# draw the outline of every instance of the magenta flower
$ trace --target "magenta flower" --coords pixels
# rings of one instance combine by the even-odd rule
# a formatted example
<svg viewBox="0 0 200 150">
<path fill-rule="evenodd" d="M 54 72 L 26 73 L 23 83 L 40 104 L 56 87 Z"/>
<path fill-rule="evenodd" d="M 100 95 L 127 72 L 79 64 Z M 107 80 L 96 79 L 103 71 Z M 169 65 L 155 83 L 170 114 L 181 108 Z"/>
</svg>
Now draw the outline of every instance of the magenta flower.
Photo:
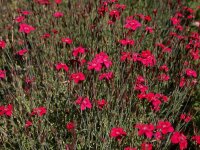
<svg viewBox="0 0 200 150">
<path fill-rule="evenodd" d="M 187 137 L 183 134 L 179 132 L 174 132 L 172 136 L 171 137 L 171 143 L 175 144 L 179 144 L 180 150 L 183 150 L 187 148 L 187 143 L 188 145 L 187 141 Z"/>
<path fill-rule="evenodd" d="M 62 42 L 68 44 L 68 45 L 72 44 L 73 41 L 69 38 L 62 38 Z"/>
<path fill-rule="evenodd" d="M 57 65 L 56 63 L 56 70 L 58 70 L 58 71 L 62 69 L 66 71 L 67 73 L 69 69 L 69 68 L 66 64 L 62 63 L 58 63 Z"/>
<path fill-rule="evenodd" d="M 0 79 L 5 79 L 6 75 L 6 71 L 4 70 L 0 70 Z"/>
<path fill-rule="evenodd" d="M 59 18 L 63 17 L 64 14 L 61 12 L 56 12 L 52 15 L 56 18 Z"/>
<path fill-rule="evenodd" d="M 129 19 L 126 19 L 126 23 L 124 27 L 126 28 L 134 31 L 138 28 L 142 26 L 137 20 L 131 18 L 127 18 Z"/>
<path fill-rule="evenodd" d="M 81 72 L 77 72 L 79 73 L 75 73 L 71 74 L 71 79 L 74 80 L 75 83 L 79 83 L 80 81 L 84 81 L 85 79 L 85 75 Z"/>
<path fill-rule="evenodd" d="M 11 117 L 13 112 L 13 108 L 12 104 L 7 104 L 9 105 L 1 106 L 0 107 L 0 116 L 5 115 L 10 117 L 10 115 Z"/>
<path fill-rule="evenodd" d="M 166 121 L 158 121 L 158 123 L 156 127 L 156 129 L 160 130 L 162 134 L 172 133 L 174 130 L 174 129 L 171 124 L 170 122 Z"/>
<path fill-rule="evenodd" d="M 23 50 L 19 50 L 17 53 L 16 51 L 16 55 L 22 56 L 29 51 L 26 49 L 21 49 Z"/>
<path fill-rule="evenodd" d="M 89 99 L 90 98 L 85 97 L 87 98 L 79 97 L 78 98 L 75 102 L 76 104 L 80 105 L 81 110 L 85 110 L 87 108 L 91 109 L 92 107 L 92 105 Z"/>
<path fill-rule="evenodd" d="M 4 49 L 6 46 L 6 42 L 2 40 L 0 40 L 0 48 Z"/>
<path fill-rule="evenodd" d="M 31 115 L 36 115 L 41 117 L 42 116 L 46 114 L 47 110 L 45 107 L 37 107 L 39 108 L 34 108 L 32 111 Z"/>
<path fill-rule="evenodd" d="M 28 34 L 36 29 L 32 26 L 24 23 L 21 23 L 20 25 L 19 32 L 22 32 Z"/>
<path fill-rule="evenodd" d="M 146 138 L 150 138 L 151 139 L 153 135 L 154 127 L 154 125 L 152 124 L 144 124 L 140 123 L 142 124 L 138 123 L 140 124 L 136 124 L 135 128 L 139 129 L 138 134 L 140 136 L 144 134 L 148 137 Z"/>
<path fill-rule="evenodd" d="M 116 128 L 112 128 L 110 132 L 110 136 L 111 138 L 115 138 L 116 140 L 120 140 L 122 137 L 127 135 L 127 134 L 124 130 L 123 128 L 119 127 L 114 127 Z"/>
</svg>

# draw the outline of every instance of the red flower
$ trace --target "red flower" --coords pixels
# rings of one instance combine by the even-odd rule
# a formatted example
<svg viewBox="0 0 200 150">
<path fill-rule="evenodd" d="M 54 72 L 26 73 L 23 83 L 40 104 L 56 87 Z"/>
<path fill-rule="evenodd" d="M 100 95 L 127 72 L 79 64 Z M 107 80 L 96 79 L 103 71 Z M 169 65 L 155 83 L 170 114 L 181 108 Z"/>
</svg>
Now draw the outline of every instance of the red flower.
<svg viewBox="0 0 200 150">
<path fill-rule="evenodd" d="M 99 75 L 99 80 L 103 80 L 104 79 L 109 80 L 113 78 L 113 72 L 109 72 L 107 73 L 103 73 Z"/>
<path fill-rule="evenodd" d="M 61 0 L 55 0 L 53 1 L 57 4 L 59 4 L 63 1 Z"/>
<path fill-rule="evenodd" d="M 138 150 L 135 148 L 129 147 L 125 147 L 124 150 Z"/>
<path fill-rule="evenodd" d="M 80 81 L 84 81 L 85 79 L 85 75 L 81 72 L 77 72 L 79 73 L 75 73 L 71 74 L 71 79 L 74 80 L 75 83 L 79 83 Z"/>
<path fill-rule="evenodd" d="M 85 110 L 87 108 L 91 109 L 92 107 L 92 105 L 89 99 L 90 98 L 85 97 L 87 98 L 79 97 L 78 98 L 75 102 L 76 104 L 80 105 L 81 110 Z"/>
<path fill-rule="evenodd" d="M 163 71 L 168 72 L 169 70 L 169 69 L 166 64 L 163 65 L 158 68 Z"/>
<path fill-rule="evenodd" d="M 25 124 L 25 128 L 32 126 L 33 124 L 31 121 L 27 120 Z"/>
<path fill-rule="evenodd" d="M 170 122 L 166 121 L 159 121 L 156 127 L 156 129 L 160 130 L 162 133 L 163 134 L 171 133 L 175 130 L 174 129 L 171 124 Z"/>
<path fill-rule="evenodd" d="M 191 115 L 181 114 L 180 119 L 187 123 L 192 119 Z"/>
<path fill-rule="evenodd" d="M 84 48 L 80 46 L 80 47 L 75 48 L 73 51 L 73 56 L 76 57 L 79 55 L 77 54 L 81 54 L 79 53 L 84 54 L 85 52 L 85 48 Z"/>
<path fill-rule="evenodd" d="M 71 45 L 73 41 L 69 38 L 62 38 L 62 42 L 70 45 L 70 43 Z"/>
<path fill-rule="evenodd" d="M 180 21 L 178 18 L 174 17 L 173 17 L 170 19 L 173 25 L 177 25 L 181 22 Z"/>
<path fill-rule="evenodd" d="M 185 70 L 186 74 L 188 77 L 192 77 L 196 78 L 197 76 L 197 74 L 195 70 L 189 68 Z"/>
<path fill-rule="evenodd" d="M 124 46 L 129 45 L 131 46 L 134 45 L 135 41 L 134 40 L 126 39 L 121 39 L 123 40 L 119 40 L 119 43 Z"/>
<path fill-rule="evenodd" d="M 152 138 L 153 134 L 154 126 L 153 124 L 136 124 L 135 128 L 136 127 L 138 130 L 139 128 L 138 135 L 140 136 L 144 134 L 148 137 L 146 138 Z"/>
<path fill-rule="evenodd" d="M 200 144 L 200 135 L 196 135 L 192 137 L 192 141 L 193 139 L 199 146 Z"/>
<path fill-rule="evenodd" d="M 39 108 L 34 108 L 31 114 L 32 115 L 37 115 L 41 117 L 42 116 L 45 114 L 46 114 L 47 111 L 45 107 L 37 107 Z"/>
<path fill-rule="evenodd" d="M 1 106 L 0 107 L 0 116 L 5 115 L 10 117 L 12 115 L 13 109 L 12 104 L 7 104 L 9 105 Z"/>
<path fill-rule="evenodd" d="M 19 32 L 22 32 L 28 34 L 32 31 L 36 30 L 35 29 L 33 26 L 23 23 L 21 24 L 20 25 Z"/>
<path fill-rule="evenodd" d="M 115 127 L 117 128 L 112 128 L 110 132 L 110 137 L 112 138 L 116 138 L 114 139 L 120 140 L 122 137 L 127 135 L 127 134 L 124 130 L 124 129 L 120 127 Z"/>
<path fill-rule="evenodd" d="M 127 18 L 126 21 L 126 23 L 124 27 L 126 28 L 134 31 L 138 28 L 142 26 L 137 20 L 131 18 Z"/>
<path fill-rule="evenodd" d="M 93 70 L 100 71 L 102 67 L 103 64 L 106 68 L 109 68 L 112 64 L 112 63 L 109 58 L 107 54 L 103 52 L 100 53 L 95 55 L 95 58 L 90 62 L 88 62 L 88 70 Z"/>
<path fill-rule="evenodd" d="M 26 49 L 21 49 L 23 50 L 19 50 L 16 54 L 17 55 L 22 56 L 29 51 Z"/>
<path fill-rule="evenodd" d="M 171 142 L 174 144 L 179 144 L 180 150 L 183 150 L 187 148 L 187 139 L 185 135 L 179 132 L 174 132 L 172 136 L 171 137 Z"/>
<path fill-rule="evenodd" d="M 98 108 L 102 110 L 103 108 L 107 103 L 105 99 L 101 99 L 103 100 L 97 100 L 97 102 Z"/>
<path fill-rule="evenodd" d="M 59 63 L 57 64 L 56 65 L 56 70 L 58 70 L 58 71 L 62 69 L 64 69 L 67 73 L 69 69 L 67 65 L 63 63 Z"/>
<path fill-rule="evenodd" d="M 118 21 L 120 18 L 120 12 L 117 10 L 112 10 L 111 12 L 110 10 L 109 17 L 113 19 L 111 20 L 115 22 L 117 18 Z"/>
<path fill-rule="evenodd" d="M 15 18 L 15 20 L 14 18 L 15 22 L 20 23 L 24 21 L 25 19 L 25 17 L 23 16 L 19 16 Z"/>
<path fill-rule="evenodd" d="M 61 12 L 56 12 L 52 15 L 56 18 L 59 18 L 63 17 L 64 14 Z"/>
<path fill-rule="evenodd" d="M 69 122 L 66 124 L 66 128 L 68 131 L 72 131 L 75 127 L 75 126 L 74 122 Z"/>
<path fill-rule="evenodd" d="M 132 52 L 122 52 L 121 54 L 120 61 L 123 62 L 127 60 L 132 60 L 131 53 Z"/>
<path fill-rule="evenodd" d="M 2 40 L 0 40 L 0 48 L 4 49 L 6 46 L 6 42 Z"/>
<path fill-rule="evenodd" d="M 153 148 L 152 144 L 151 144 L 144 142 L 141 144 L 141 150 L 152 150 Z"/>
<path fill-rule="evenodd" d="M 160 81 L 168 81 L 170 79 L 169 75 L 168 75 L 164 73 L 163 73 L 159 75 L 158 78 Z"/>
<path fill-rule="evenodd" d="M 154 66 L 156 64 L 156 60 L 154 55 L 150 53 L 152 52 L 149 50 L 145 50 L 143 51 L 142 52 L 138 58 L 137 56 L 137 61 L 141 62 L 143 65 L 148 66 Z"/>
<path fill-rule="evenodd" d="M 4 70 L 0 70 L 0 79 L 5 79 L 6 75 L 6 71 Z"/>
<path fill-rule="evenodd" d="M 145 30 L 149 33 L 153 33 L 154 31 L 152 27 L 146 27 Z"/>
<path fill-rule="evenodd" d="M 180 80 L 179 87 L 183 87 L 186 83 L 186 82 L 185 78 L 181 78 Z"/>
<path fill-rule="evenodd" d="M 45 39 L 49 38 L 51 35 L 48 33 L 46 33 L 42 35 L 42 38 Z"/>
<path fill-rule="evenodd" d="M 31 14 L 33 12 L 27 11 L 23 11 L 20 13 L 26 16 Z"/>
</svg>

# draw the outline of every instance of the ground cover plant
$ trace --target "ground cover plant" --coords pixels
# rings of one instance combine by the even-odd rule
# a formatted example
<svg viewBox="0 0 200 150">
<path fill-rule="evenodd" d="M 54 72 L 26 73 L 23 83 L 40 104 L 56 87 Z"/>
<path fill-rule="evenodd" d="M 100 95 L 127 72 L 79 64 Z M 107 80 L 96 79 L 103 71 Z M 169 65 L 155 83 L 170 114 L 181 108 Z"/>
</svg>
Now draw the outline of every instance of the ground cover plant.
<svg viewBox="0 0 200 150">
<path fill-rule="evenodd" d="M 198 90 L 200 66 L 200 40 L 198 14 L 200 8 L 197 1 L 175 0 L 96 0 L 19 0 L 17 1 L 1 1 L 0 44 L 0 149 L 31 149 L 102 150 L 134 150 L 139 149 L 143 150 L 188 149 L 199 149 L 200 141 L 199 122 L 199 94 Z"/>
</svg>

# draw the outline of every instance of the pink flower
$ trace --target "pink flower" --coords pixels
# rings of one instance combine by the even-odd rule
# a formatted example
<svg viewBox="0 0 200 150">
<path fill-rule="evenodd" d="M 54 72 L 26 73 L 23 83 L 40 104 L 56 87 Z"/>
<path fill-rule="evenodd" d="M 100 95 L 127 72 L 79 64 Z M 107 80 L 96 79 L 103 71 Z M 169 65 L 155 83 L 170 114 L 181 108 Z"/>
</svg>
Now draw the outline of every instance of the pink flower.
<svg viewBox="0 0 200 150">
<path fill-rule="evenodd" d="M 142 52 L 138 58 L 137 56 L 137 61 L 141 62 L 143 65 L 148 66 L 154 66 L 156 64 L 156 60 L 154 55 L 150 53 L 152 52 L 149 50 L 145 50 L 143 51 Z"/>
<path fill-rule="evenodd" d="M 186 83 L 186 82 L 185 78 L 181 78 L 180 80 L 179 87 L 183 87 Z"/>
<path fill-rule="evenodd" d="M 81 72 L 77 72 L 79 73 L 75 73 L 71 74 L 71 79 L 74 80 L 75 83 L 79 83 L 80 81 L 84 81 L 85 79 L 85 75 Z"/>
<path fill-rule="evenodd" d="M 23 11 L 20 13 L 26 16 L 31 14 L 33 12 L 27 11 Z"/>
<path fill-rule="evenodd" d="M 109 72 L 107 73 L 103 73 L 99 75 L 99 80 L 103 80 L 104 79 L 109 80 L 113 78 L 113 72 Z"/>
<path fill-rule="evenodd" d="M 120 61 L 123 62 L 127 60 L 132 60 L 131 53 L 132 52 L 122 52 L 121 54 Z"/>
<path fill-rule="evenodd" d="M 149 33 L 153 33 L 154 31 L 152 27 L 146 27 L 145 30 Z"/>
<path fill-rule="evenodd" d="M 87 98 L 79 97 L 78 98 L 75 102 L 76 104 L 80 105 L 81 110 L 85 110 L 87 108 L 91 109 L 92 107 L 92 105 L 89 99 L 90 98 L 85 97 Z"/>
<path fill-rule="evenodd" d="M 66 71 L 67 73 L 69 69 L 67 65 L 63 63 L 59 63 L 57 64 L 56 65 L 56 70 L 58 70 L 58 71 L 62 69 Z"/>
<path fill-rule="evenodd" d="M 168 81 L 170 79 L 169 75 L 168 75 L 164 73 L 163 73 L 159 75 L 158 78 L 160 81 Z"/>
<path fill-rule="evenodd" d="M 88 70 L 91 70 L 100 71 L 102 67 L 102 64 L 97 62 L 98 61 L 92 60 L 94 61 L 88 62 Z"/>
<path fill-rule="evenodd" d="M 181 22 L 180 21 L 178 18 L 174 17 L 170 18 L 170 19 L 173 25 L 177 25 Z"/>
<path fill-rule="evenodd" d="M 69 122 L 66 124 L 66 128 L 68 131 L 72 131 L 75 127 L 75 126 L 74 122 Z"/>
<path fill-rule="evenodd" d="M 154 133 L 154 136 L 156 140 L 158 140 L 162 139 L 162 135 L 161 132 L 157 131 L 158 132 Z"/>
<path fill-rule="evenodd" d="M 84 54 L 85 52 L 85 48 L 84 48 L 80 46 L 80 47 L 75 48 L 73 51 L 73 56 L 76 57 L 79 55 L 77 54 Z"/>
<path fill-rule="evenodd" d="M 0 70 L 0 79 L 5 79 L 6 75 L 6 71 L 4 70 Z"/>
<path fill-rule="evenodd" d="M 151 144 L 144 142 L 141 144 L 141 150 L 152 150 L 153 148 L 152 144 Z"/>
<path fill-rule="evenodd" d="M 55 0 L 53 1 L 57 4 L 59 4 L 63 1 L 61 0 Z"/>
<path fill-rule="evenodd" d="M 22 56 L 29 51 L 26 49 L 21 49 L 23 50 L 19 50 L 16 54 L 17 55 Z"/>
<path fill-rule="evenodd" d="M 10 117 L 10 115 L 11 117 L 13 112 L 13 108 L 12 104 L 7 104 L 9 105 L 1 106 L 0 107 L 0 116 L 5 115 Z"/>
<path fill-rule="evenodd" d="M 118 21 L 120 18 L 120 12 L 117 10 L 112 10 L 111 12 L 110 10 L 109 17 L 113 19 L 111 20 L 115 22 L 117 18 Z"/>
<path fill-rule="evenodd" d="M 158 121 L 158 123 L 156 127 L 156 129 L 160 130 L 162 133 L 163 134 L 171 133 L 175 130 L 174 129 L 171 124 L 170 122 L 166 121 Z"/>
<path fill-rule="evenodd" d="M 17 16 L 14 20 L 16 21 L 14 22 L 20 23 L 24 21 L 25 19 L 25 17 L 23 16 Z"/>
<path fill-rule="evenodd" d="M 103 65 L 107 68 L 109 68 L 112 64 L 112 63 L 107 54 L 103 52 L 98 53 L 100 54 L 96 54 L 94 59 L 90 62 L 88 62 L 88 70 L 93 70 L 100 71 Z"/>
<path fill-rule="evenodd" d="M 70 43 L 71 45 L 73 41 L 69 38 L 62 38 L 62 42 L 70 45 Z"/>
<path fill-rule="evenodd" d="M 127 18 L 129 19 L 126 19 L 126 23 L 124 27 L 126 28 L 134 31 L 138 28 L 142 26 L 137 20 L 131 18 Z"/>
<path fill-rule="evenodd" d="M 160 65 L 159 70 L 167 72 L 169 71 L 169 69 L 166 64 L 165 64 L 161 66 Z"/>
<path fill-rule="evenodd" d="M 125 147 L 124 150 L 138 150 L 135 148 L 129 147 Z"/>
<path fill-rule="evenodd" d="M 131 46 L 134 45 L 135 41 L 134 40 L 126 39 L 121 39 L 123 40 L 119 40 L 119 43 L 124 46 L 129 45 Z"/>
<path fill-rule="evenodd" d="M 98 108 L 102 110 L 103 108 L 107 103 L 105 99 L 101 99 L 103 100 L 97 100 L 97 102 Z"/>
<path fill-rule="evenodd" d="M 180 150 L 183 150 L 187 148 L 187 139 L 185 135 L 179 132 L 174 132 L 172 136 L 171 137 L 171 142 L 174 144 L 179 144 Z"/>
<path fill-rule="evenodd" d="M 25 128 L 27 128 L 33 125 L 33 123 L 31 121 L 27 120 L 25 124 Z"/>
<path fill-rule="evenodd" d="M 127 135 L 127 134 L 124 130 L 124 129 L 120 127 L 115 127 L 117 128 L 112 128 L 110 132 L 110 137 L 112 138 L 116 138 L 114 139 L 120 140 L 122 137 Z"/>
<path fill-rule="evenodd" d="M 180 117 L 180 119 L 184 121 L 186 123 L 188 123 L 192 118 L 190 114 L 189 115 L 183 114 L 181 114 Z"/>
<path fill-rule="evenodd" d="M 194 135 L 196 136 L 192 136 L 192 140 L 194 140 L 199 146 L 200 144 L 200 135 Z"/>
<path fill-rule="evenodd" d="M 148 137 L 146 138 L 150 138 L 151 139 L 153 135 L 154 125 L 152 124 L 144 124 L 140 123 L 142 124 L 136 124 L 135 128 L 139 129 L 138 134 L 140 136 L 144 134 Z"/>
<path fill-rule="evenodd" d="M 59 18 L 63 17 L 64 14 L 61 12 L 56 12 L 52 15 L 56 18 Z"/>
<path fill-rule="evenodd" d="M 4 49 L 6 46 L 6 42 L 2 40 L 0 40 L 0 48 Z"/>
<path fill-rule="evenodd" d="M 42 35 L 42 38 L 45 39 L 49 38 L 51 35 L 48 33 L 46 33 Z"/>
<path fill-rule="evenodd" d="M 32 111 L 31 115 L 36 115 L 41 117 L 41 116 L 45 115 L 47 111 L 45 107 L 37 107 L 39 108 L 34 108 Z"/>
<path fill-rule="evenodd" d="M 32 31 L 36 30 L 35 29 L 33 26 L 23 23 L 20 24 L 19 32 L 22 32 L 28 34 Z"/>
<path fill-rule="evenodd" d="M 195 70 L 189 68 L 185 70 L 186 74 L 188 77 L 192 77 L 196 78 L 197 76 L 197 74 Z"/>
</svg>

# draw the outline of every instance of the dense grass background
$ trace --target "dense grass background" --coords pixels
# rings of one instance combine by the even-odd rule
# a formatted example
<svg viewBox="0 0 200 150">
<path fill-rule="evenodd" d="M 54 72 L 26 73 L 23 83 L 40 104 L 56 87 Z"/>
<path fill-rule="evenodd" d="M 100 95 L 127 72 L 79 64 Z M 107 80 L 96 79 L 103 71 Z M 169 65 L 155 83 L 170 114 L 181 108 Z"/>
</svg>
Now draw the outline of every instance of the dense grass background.
<svg viewBox="0 0 200 150">
<path fill-rule="evenodd" d="M 12 1 L 1 1 L 0 39 L 6 41 L 6 47 L 0 50 L 0 70 L 6 70 L 6 79 L 0 79 L 0 106 L 12 104 L 13 110 L 11 117 L 4 115 L 0 115 L 0 149 L 65 149 L 67 146 L 70 149 L 123 149 L 128 146 L 136 147 L 141 150 L 141 143 L 146 142 L 151 143 L 155 149 L 177 149 L 180 147 L 176 144 L 172 144 L 170 140 L 172 133 L 166 134 L 162 140 L 149 139 L 144 136 L 138 136 L 138 131 L 134 126 L 139 123 L 151 123 L 156 125 L 159 120 L 166 120 L 170 122 L 176 131 L 183 133 L 187 136 L 188 144 L 188 149 L 197 149 L 200 147 L 190 138 L 194 135 L 199 135 L 200 118 L 199 115 L 200 106 L 199 99 L 199 59 L 194 61 L 186 47 L 192 34 L 199 31 L 198 27 L 192 26 L 192 22 L 199 19 L 196 4 L 199 4 L 194 1 L 182 1 L 181 4 L 174 0 L 165 0 L 161 1 L 153 0 L 139 0 L 135 1 L 125 0 L 119 0 L 118 3 L 126 5 L 126 9 L 120 13 L 120 18 L 112 25 L 108 24 L 110 11 L 116 9 L 114 4 L 108 4 L 108 11 L 104 16 L 98 15 L 98 9 L 103 5 L 98 1 L 89 0 L 71 1 L 64 1 L 60 4 L 56 4 L 53 0 L 50 5 L 42 5 L 33 1 L 26 0 Z M 160 110 L 156 112 L 151 109 L 151 104 L 146 100 L 139 100 L 138 95 L 141 92 L 134 90 L 137 75 L 143 76 L 146 80 L 145 85 L 149 87 L 147 92 L 161 93 L 169 97 L 168 103 L 162 103 Z M 148 48 L 156 59 L 156 65 L 151 67 L 147 67 L 138 62 L 128 61 L 120 62 L 121 52 L 140 53 Z M 100 72 L 87 70 L 87 63 L 91 61 L 99 52 L 106 52 L 112 62 L 112 66 L 107 69 L 104 66 Z M 132 32 L 124 27 L 126 17 L 137 14 L 150 15 L 152 20 L 148 22 L 136 16 L 135 19 L 140 22 L 143 26 Z M 184 5 L 193 8 L 196 18 L 190 19 L 181 18 L 182 31 L 178 31 L 172 24 L 170 20 L 178 11 L 187 17 L 188 13 L 184 9 Z M 19 33 L 19 23 L 16 23 L 15 18 L 22 15 L 19 10 L 27 10 L 32 14 L 25 16 L 25 23 L 33 26 L 35 30 L 29 34 Z M 128 135 L 118 142 L 109 136 L 111 129 L 115 127 L 122 127 Z M 92 104 L 92 108 L 81 111 L 79 106 L 75 102 L 79 96 L 88 97 Z M 157 79 L 161 72 L 159 67 L 166 63 L 169 68 L 169 72 L 167 73 L 170 77 L 169 81 L 163 82 Z M 86 78 L 83 82 L 77 84 L 70 78 L 71 73 L 83 72 Z M 33 109 L 41 106 L 46 107 L 47 113 L 40 117 L 30 115 Z M 76 58 L 72 53 L 74 48 L 83 46 L 87 52 Z M 99 80 L 99 74 L 113 71 L 114 77 L 110 80 Z M 134 46 L 122 46 L 118 41 L 125 38 L 133 39 L 135 42 Z M 173 49 L 171 53 L 162 53 L 161 49 L 154 44 L 161 43 Z M 187 77 L 185 74 L 185 68 L 191 68 L 197 72 L 197 78 Z M 63 70 L 57 71 L 55 67 L 58 62 L 65 63 L 69 68 L 68 73 Z M 180 120 L 181 113 L 191 114 L 192 118 L 190 122 L 186 123 Z M 108 102 L 102 110 L 98 108 L 97 100 L 104 99 Z M 61 39 L 66 37 L 71 38 L 74 42 L 70 45 L 63 43 Z M 183 87 L 179 87 L 180 78 L 184 76 L 187 81 L 187 85 Z M 70 122 L 74 122 L 75 126 L 73 130 L 66 130 L 66 124 Z M 22 56 L 15 55 L 20 49 L 26 49 L 29 51 Z M 152 27 L 154 31 L 151 35 L 144 30 L 146 26 Z M 64 14 L 62 18 L 56 18 L 52 15 L 58 11 Z M 33 125 L 29 127 L 25 128 L 25 124 L 27 120 L 31 121 Z M 42 38 L 45 33 L 49 33 L 50 37 L 46 39 Z M 87 60 L 85 64 L 81 65 L 79 61 L 83 59 Z M 178 36 L 171 37 L 169 32 L 174 32 Z M 180 39 L 181 35 L 186 38 L 184 40 Z M 33 80 L 28 83 L 25 81 L 28 79 Z M 197 85 L 190 84 L 197 81 Z M 155 8 L 157 12 L 155 16 Z M 199 42 L 199 38 L 195 41 Z"/>
</svg>

